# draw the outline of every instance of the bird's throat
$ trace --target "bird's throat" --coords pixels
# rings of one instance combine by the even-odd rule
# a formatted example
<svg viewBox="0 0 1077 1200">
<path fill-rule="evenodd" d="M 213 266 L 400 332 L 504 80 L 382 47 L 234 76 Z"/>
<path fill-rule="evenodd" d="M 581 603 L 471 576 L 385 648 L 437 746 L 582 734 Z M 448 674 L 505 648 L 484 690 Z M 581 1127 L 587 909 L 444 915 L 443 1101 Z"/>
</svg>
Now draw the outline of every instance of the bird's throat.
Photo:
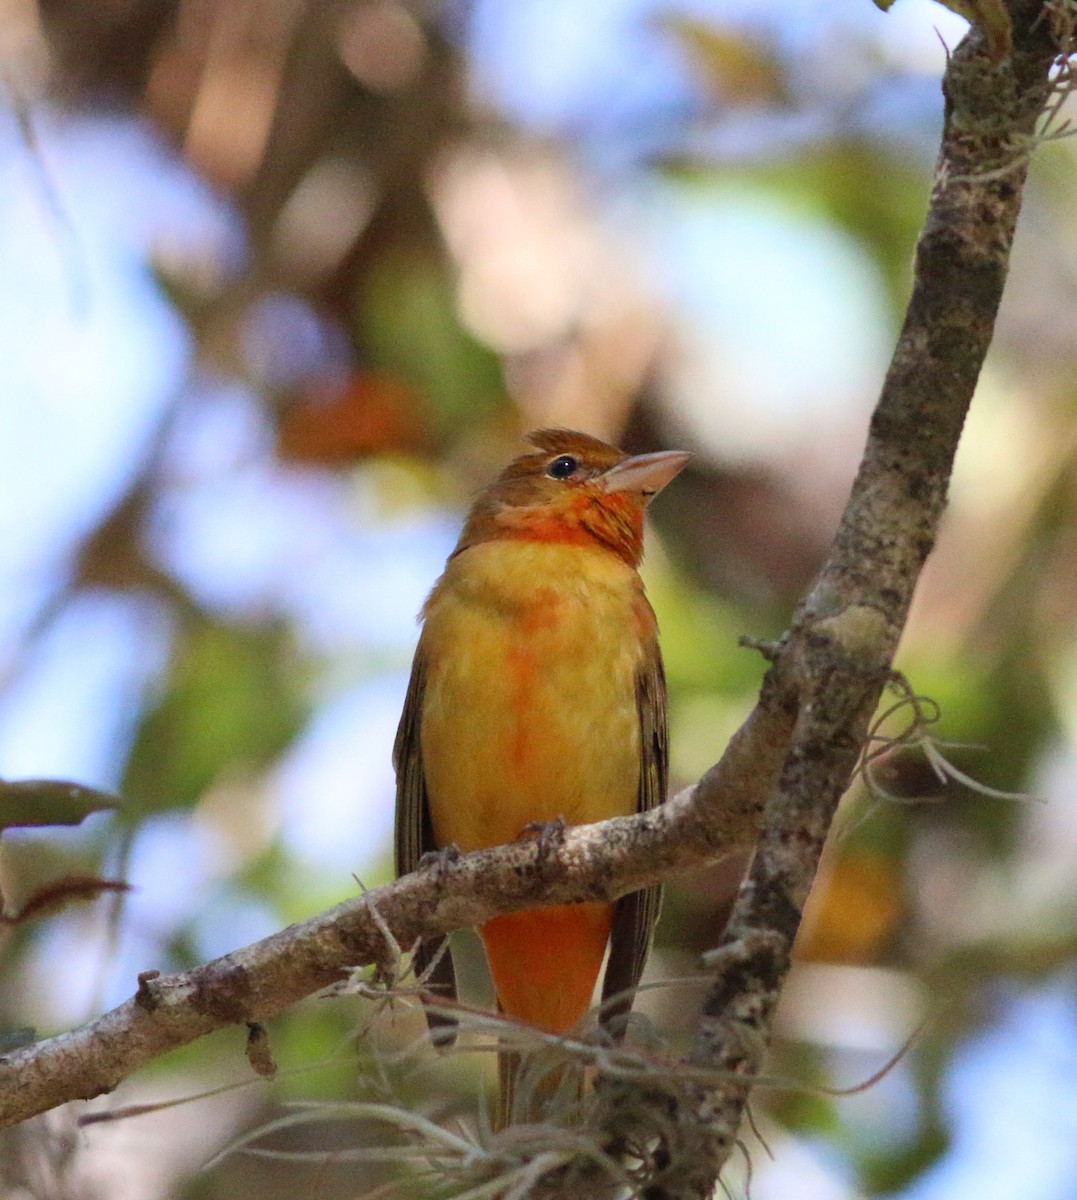
<svg viewBox="0 0 1077 1200">
<path fill-rule="evenodd" d="M 567 545 L 598 545 L 611 550 L 630 566 L 637 567 L 642 557 L 643 539 L 643 508 L 631 498 L 617 494 L 598 497 L 589 489 L 567 496 L 565 503 L 554 505 L 546 503 L 531 506 L 506 506 L 494 516 L 499 537 Z"/>
</svg>

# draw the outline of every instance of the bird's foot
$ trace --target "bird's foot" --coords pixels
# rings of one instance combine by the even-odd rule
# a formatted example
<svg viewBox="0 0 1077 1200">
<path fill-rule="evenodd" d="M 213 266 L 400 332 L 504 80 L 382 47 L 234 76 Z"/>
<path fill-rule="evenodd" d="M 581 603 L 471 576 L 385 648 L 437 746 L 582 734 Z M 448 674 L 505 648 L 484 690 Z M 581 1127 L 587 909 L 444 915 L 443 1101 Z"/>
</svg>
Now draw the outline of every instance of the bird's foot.
<svg viewBox="0 0 1077 1200">
<path fill-rule="evenodd" d="M 439 877 L 443 877 L 450 866 L 460 859 L 462 853 L 459 847 L 453 842 L 436 850 L 427 852 L 421 856 L 418 866 L 419 870 L 433 869 L 438 872 Z"/>
<path fill-rule="evenodd" d="M 531 822 L 523 827 L 518 840 L 536 840 L 538 844 L 538 854 L 540 863 L 563 845 L 567 824 L 563 816 L 552 820 Z"/>
</svg>

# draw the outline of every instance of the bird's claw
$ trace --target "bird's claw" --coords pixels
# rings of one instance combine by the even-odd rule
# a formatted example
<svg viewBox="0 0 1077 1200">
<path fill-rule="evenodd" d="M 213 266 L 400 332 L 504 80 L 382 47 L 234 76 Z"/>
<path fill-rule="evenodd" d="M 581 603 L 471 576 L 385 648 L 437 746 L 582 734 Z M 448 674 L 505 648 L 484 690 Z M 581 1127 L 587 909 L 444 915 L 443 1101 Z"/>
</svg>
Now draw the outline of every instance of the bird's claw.
<svg viewBox="0 0 1077 1200">
<path fill-rule="evenodd" d="M 422 855 L 418 864 L 418 869 L 435 869 L 439 875 L 444 875 L 448 868 L 463 855 L 460 849 L 454 842 L 436 850 L 427 852 Z"/>
<path fill-rule="evenodd" d="M 563 845 L 567 824 L 563 817 L 558 817 L 552 820 L 529 822 L 521 831 L 520 840 L 536 840 L 538 844 L 538 850 L 539 860 L 542 861 Z"/>
</svg>

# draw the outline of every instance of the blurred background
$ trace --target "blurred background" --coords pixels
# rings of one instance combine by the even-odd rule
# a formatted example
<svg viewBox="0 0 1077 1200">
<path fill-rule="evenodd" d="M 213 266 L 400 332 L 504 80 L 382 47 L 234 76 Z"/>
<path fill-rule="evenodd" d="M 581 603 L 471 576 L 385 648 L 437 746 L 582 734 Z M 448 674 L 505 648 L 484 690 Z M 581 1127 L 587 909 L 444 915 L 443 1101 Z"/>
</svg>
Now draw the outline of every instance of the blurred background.
<svg viewBox="0 0 1077 1200">
<path fill-rule="evenodd" d="M 0 885 L 9 914 L 71 875 L 125 879 L 132 887 L 0 930 L 0 1029 L 8 1043 L 65 1029 L 128 997 L 141 969 L 177 970 L 236 948 L 391 876 L 392 742 L 417 633 L 414 617 L 451 547 L 468 501 L 540 424 L 577 426 L 634 450 L 688 448 L 696 459 L 654 508 L 645 577 L 660 619 L 670 687 L 674 786 L 688 785 L 715 760 L 754 700 L 762 665 L 736 638 L 779 634 L 824 553 L 846 495 L 902 311 L 941 124 L 940 72 L 965 23 L 929 0 L 903 0 L 886 15 L 864 0 L 110 0 L 0 0 L 0 777 L 70 779 L 123 794 L 123 808 L 69 829 L 7 830 L 0 845 Z M 937 731 L 961 771 L 1028 799 L 1003 799 L 940 783 L 921 754 L 891 754 L 879 768 L 889 799 L 849 795 L 801 936 L 770 1071 L 809 1088 L 758 1092 L 752 1107 L 769 1151 L 750 1138 L 755 1200 L 1067 1198 L 1077 1194 L 1077 643 L 1077 237 L 1075 145 L 1058 140 L 1037 151 L 1000 325 L 961 452 L 944 534 L 921 586 L 899 665 L 942 709 Z M 78 1131 L 65 1110 L 0 1136 L 0 1197 L 80 1200 L 359 1194 L 385 1177 L 334 1157 L 366 1134 L 350 1121 L 267 1135 L 267 1147 L 324 1151 L 316 1166 L 214 1153 L 294 1100 L 364 1096 L 380 1036 L 363 1000 L 348 997 L 304 1004 L 269 1029 L 282 1077 L 154 1115 Z M 683 979 L 719 934 L 743 859 L 670 885 L 649 981 Z M 151 1067 L 90 1109 L 173 1098 L 250 1078 L 239 1031 L 223 1031 Z M 455 1060 L 407 1097 L 424 1112 L 473 1114 L 482 1068 Z M 675 1049 L 694 1019 L 691 984 L 652 988 L 641 1004 Z M 857 1095 L 829 1097 L 875 1073 L 923 1021 L 909 1054 L 883 1079 Z M 729 1170 L 731 1194 L 747 1192 L 743 1161 Z"/>
</svg>

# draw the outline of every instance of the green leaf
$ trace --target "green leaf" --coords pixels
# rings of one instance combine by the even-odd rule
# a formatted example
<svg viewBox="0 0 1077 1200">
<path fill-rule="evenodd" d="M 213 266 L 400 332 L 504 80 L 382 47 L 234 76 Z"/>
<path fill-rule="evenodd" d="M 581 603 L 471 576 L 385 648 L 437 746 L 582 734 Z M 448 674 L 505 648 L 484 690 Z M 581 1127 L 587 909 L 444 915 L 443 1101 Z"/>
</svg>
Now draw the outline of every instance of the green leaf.
<svg viewBox="0 0 1077 1200">
<path fill-rule="evenodd" d="M 85 817 L 95 812 L 120 807 L 121 801 L 117 796 L 72 782 L 55 780 L 22 780 L 9 782 L 0 781 L 0 829 L 13 827 L 70 826 L 80 824 Z"/>
</svg>

